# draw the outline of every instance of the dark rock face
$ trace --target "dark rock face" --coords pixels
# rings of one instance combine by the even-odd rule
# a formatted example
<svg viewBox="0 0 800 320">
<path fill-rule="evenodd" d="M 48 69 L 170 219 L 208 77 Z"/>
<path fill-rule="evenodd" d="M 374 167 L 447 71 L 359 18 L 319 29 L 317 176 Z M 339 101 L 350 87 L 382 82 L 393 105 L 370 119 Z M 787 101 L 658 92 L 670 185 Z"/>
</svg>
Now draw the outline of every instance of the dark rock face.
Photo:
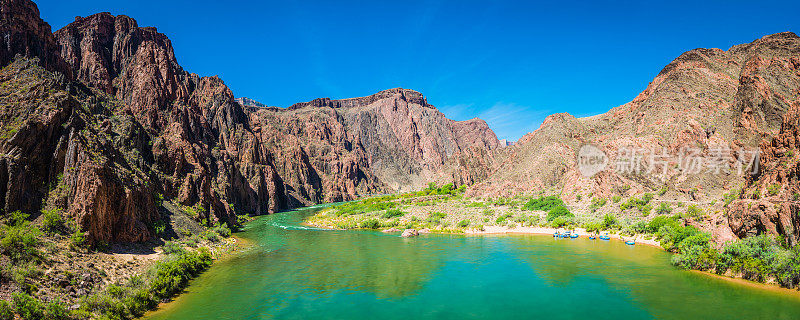
<svg viewBox="0 0 800 320">
<path fill-rule="evenodd" d="M 0 48 L 0 66 L 5 66 L 14 60 L 15 55 L 20 55 L 31 58 L 38 57 L 41 65 L 48 70 L 62 73 L 69 78 L 71 74 L 68 66 L 59 55 L 57 46 L 49 25 L 40 18 L 38 7 L 33 2 L 26 0 L 2 0 L 0 4 L 0 34 L 3 42 Z"/>
<path fill-rule="evenodd" d="M 800 244 L 800 160 L 800 106 L 800 102 L 794 101 L 784 116 L 779 133 L 775 136 L 763 141 L 760 146 L 761 152 L 760 172 L 756 175 L 747 176 L 747 182 L 740 199 L 732 202 L 728 215 L 728 220 L 732 230 L 737 236 L 742 237 L 764 233 L 784 236 L 791 245 Z"/>
<path fill-rule="evenodd" d="M 218 77 L 201 77 L 184 71 L 176 61 L 169 39 L 154 28 L 140 28 L 132 18 L 102 13 L 77 20 L 52 35 L 32 2 L 4 0 L 2 25 L 16 41 L 4 58 L 23 55 L 0 73 L 5 99 L 0 117 L 0 204 L 4 213 L 19 210 L 34 213 L 45 207 L 62 207 L 79 222 L 92 241 L 144 241 L 153 236 L 153 224 L 161 218 L 157 210 L 161 198 L 192 208 L 197 220 L 235 222 L 237 213 L 266 214 L 302 205 L 354 199 L 357 195 L 388 192 L 422 186 L 431 181 L 475 182 L 487 173 L 486 161 L 465 163 L 465 159 L 488 154 L 480 151 L 500 147 L 498 139 L 482 120 L 458 122 L 447 119 L 417 92 L 403 89 L 388 90 L 366 97 L 340 100 L 320 99 L 283 109 L 240 105 L 230 90 Z M 63 78 L 48 71 L 60 71 L 57 61 L 67 61 L 63 73 L 75 76 Z"/>
</svg>

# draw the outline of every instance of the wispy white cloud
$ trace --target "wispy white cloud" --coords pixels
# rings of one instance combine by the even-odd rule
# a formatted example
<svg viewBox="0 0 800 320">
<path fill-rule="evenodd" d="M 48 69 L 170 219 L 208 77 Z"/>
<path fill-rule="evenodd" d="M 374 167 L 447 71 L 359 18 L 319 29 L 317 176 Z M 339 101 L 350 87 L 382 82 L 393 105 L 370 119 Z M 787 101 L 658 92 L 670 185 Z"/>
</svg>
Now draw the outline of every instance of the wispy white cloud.
<svg viewBox="0 0 800 320">
<path fill-rule="evenodd" d="M 515 103 L 497 102 L 491 107 L 480 112 L 478 117 L 486 121 L 499 138 L 515 141 L 525 134 L 533 131 L 538 128 L 544 119 L 550 112 L 546 109 L 537 109 L 529 106 L 519 105 Z"/>
</svg>

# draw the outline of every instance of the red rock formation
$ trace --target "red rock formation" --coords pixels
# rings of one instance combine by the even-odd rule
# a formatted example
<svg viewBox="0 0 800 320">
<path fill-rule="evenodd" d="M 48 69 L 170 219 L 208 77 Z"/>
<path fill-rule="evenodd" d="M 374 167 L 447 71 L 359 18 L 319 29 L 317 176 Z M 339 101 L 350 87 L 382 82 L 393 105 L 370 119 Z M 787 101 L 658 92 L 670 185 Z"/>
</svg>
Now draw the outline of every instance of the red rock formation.
<svg viewBox="0 0 800 320">
<path fill-rule="evenodd" d="M 800 243 L 800 102 L 794 100 L 789 111 L 785 114 L 778 134 L 763 141 L 760 146 L 761 152 L 760 170 L 758 174 L 747 177 L 747 183 L 739 200 L 734 201 L 729 205 L 728 221 L 731 228 L 737 236 L 742 237 L 764 233 L 784 236 L 792 246 Z"/>
<path fill-rule="evenodd" d="M 794 33 L 787 32 L 766 36 L 749 44 L 735 46 L 726 51 L 718 49 L 695 49 L 681 55 L 665 67 L 643 92 L 632 101 L 600 115 L 580 119 L 564 114 L 549 116 L 539 129 L 527 135 L 507 150 L 508 156 L 494 171 L 492 176 L 473 190 L 473 194 L 492 194 L 526 192 L 551 188 L 560 189 L 568 199 L 578 193 L 608 196 L 627 185 L 632 193 L 658 189 L 666 183 L 676 190 L 703 189 L 699 197 L 718 198 L 722 192 L 743 182 L 744 178 L 738 172 L 686 174 L 674 169 L 677 163 L 669 163 L 666 174 L 620 174 L 613 172 L 614 161 L 622 157 L 621 150 L 634 148 L 657 151 L 665 149 L 676 158 L 682 149 L 699 149 L 708 157 L 710 150 L 727 149 L 732 150 L 724 157 L 732 169 L 736 164 L 736 155 L 744 149 L 756 149 L 761 136 L 776 133 L 782 117 L 793 101 L 797 101 L 800 88 L 800 63 L 800 39 Z M 578 149 L 586 143 L 596 145 L 610 156 L 609 172 L 590 178 L 578 174 L 576 160 Z"/>
<path fill-rule="evenodd" d="M 195 207 L 197 220 L 234 222 L 236 213 L 263 214 L 314 203 L 355 199 L 360 194 L 380 193 L 419 187 L 436 180 L 474 182 L 486 175 L 488 163 L 479 159 L 465 167 L 464 157 L 484 157 L 482 150 L 499 148 L 499 141 L 483 121 L 456 122 L 445 118 L 417 92 L 403 89 L 387 90 L 367 97 L 339 100 L 319 99 L 285 109 L 245 107 L 236 102 L 230 89 L 217 77 L 201 77 L 185 72 L 176 61 L 169 39 L 154 28 L 140 28 L 132 18 L 101 13 L 77 20 L 55 33 L 60 50 L 30 1 L 4 1 L 2 24 L 15 39 L 27 39 L 24 45 L 13 45 L 5 58 L 21 52 L 41 60 L 52 71 L 52 52 L 59 52 L 71 67 L 64 72 L 75 74 L 76 82 L 65 81 L 35 66 L 39 60 L 19 59 L 0 76 L 5 88 L 14 92 L 1 96 L 6 99 L 26 94 L 23 99 L 14 98 L 0 114 L 4 130 L 0 136 L 0 199 L 4 213 L 19 209 L 37 213 L 41 204 L 64 207 L 82 226 L 92 241 L 144 241 L 153 235 L 152 224 L 159 220 L 156 197 Z M 26 21 L 25 25 L 10 25 L 11 21 Z M 40 88 L 29 92 L 28 86 Z"/>
<path fill-rule="evenodd" d="M 40 64 L 48 70 L 60 72 L 70 78 L 71 74 L 68 66 L 59 55 L 57 46 L 49 25 L 40 18 L 38 7 L 32 2 L 28 0 L 1 0 L 0 5 L 0 35 L 4 41 L 0 47 L 0 66 L 5 66 L 14 60 L 15 54 L 30 58 L 39 57 Z"/>
</svg>

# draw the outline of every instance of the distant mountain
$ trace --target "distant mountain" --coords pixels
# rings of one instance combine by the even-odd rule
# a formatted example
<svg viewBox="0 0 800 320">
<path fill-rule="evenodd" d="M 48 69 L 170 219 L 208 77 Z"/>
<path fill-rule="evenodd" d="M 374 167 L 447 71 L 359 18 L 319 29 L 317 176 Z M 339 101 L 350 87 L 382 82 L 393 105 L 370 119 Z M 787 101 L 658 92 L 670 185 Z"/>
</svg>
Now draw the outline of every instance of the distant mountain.
<svg viewBox="0 0 800 320">
<path fill-rule="evenodd" d="M 262 103 L 252 99 L 245 97 L 241 97 L 235 99 L 236 102 L 245 107 L 264 108 L 268 107 L 268 106 Z"/>
<path fill-rule="evenodd" d="M 758 210 L 740 210 L 739 218 L 724 216 L 722 193 L 748 185 L 749 192 L 758 189 L 762 195 L 768 195 L 766 183 L 786 184 L 793 171 L 776 174 L 775 154 L 796 148 L 794 129 L 800 92 L 800 38 L 790 31 L 766 36 L 750 43 L 734 46 L 726 51 L 718 49 L 695 49 L 681 55 L 665 67 L 643 92 L 630 102 L 597 116 L 580 119 L 565 113 L 548 116 L 538 130 L 524 136 L 517 143 L 503 151 L 505 156 L 488 179 L 473 188 L 473 195 L 497 195 L 544 190 L 557 190 L 566 200 L 575 201 L 582 195 L 604 197 L 633 195 L 668 187 L 673 197 L 687 201 L 710 203 L 718 210 L 707 224 L 713 227 L 718 240 L 732 239 L 734 234 L 727 224 L 735 225 L 735 234 L 741 236 L 765 230 L 787 236 L 793 244 L 800 240 L 799 203 L 780 203 L 784 208 L 770 216 L 765 216 Z M 608 168 L 591 177 L 582 176 L 576 161 L 583 145 L 594 145 L 608 156 Z M 712 158 L 722 167 L 731 170 L 716 172 L 706 167 L 695 173 L 687 174 L 685 161 L 692 152 L 705 161 Z M 615 170 L 615 166 L 624 165 L 629 150 L 638 150 L 643 169 L 653 164 L 657 170 L 651 172 Z M 759 151 L 759 143 L 767 161 L 759 174 L 750 176 L 747 170 L 740 172 L 734 168 L 752 166 L 748 152 Z M 779 194 L 785 199 L 798 189 L 796 181 L 783 187 Z M 656 159 L 663 151 L 671 156 L 665 159 Z M 769 183 L 757 182 L 769 178 Z M 794 167 L 795 159 L 789 162 Z"/>
<path fill-rule="evenodd" d="M 0 206 L 3 215 L 18 209 L 34 214 L 45 208 L 62 208 L 78 221 L 91 241 L 142 241 L 154 236 L 153 225 L 164 218 L 159 205 L 162 200 L 172 200 L 194 212 L 197 220 L 236 222 L 237 213 L 264 214 L 315 203 L 351 200 L 362 194 L 376 194 L 419 188 L 432 181 L 472 183 L 486 177 L 491 161 L 490 151 L 502 146 L 483 120 L 449 121 L 418 92 L 404 89 L 390 89 L 366 97 L 340 100 L 318 99 L 283 109 L 266 107 L 250 99 L 235 100 L 232 92 L 218 77 L 202 77 L 185 71 L 177 62 L 170 40 L 152 27 L 141 27 L 130 17 L 102 13 L 79 18 L 53 34 L 39 16 L 35 3 L 25 0 L 3 0 L 0 28 L 6 42 L 0 53 L 2 60 L 0 110 Z"/>
</svg>

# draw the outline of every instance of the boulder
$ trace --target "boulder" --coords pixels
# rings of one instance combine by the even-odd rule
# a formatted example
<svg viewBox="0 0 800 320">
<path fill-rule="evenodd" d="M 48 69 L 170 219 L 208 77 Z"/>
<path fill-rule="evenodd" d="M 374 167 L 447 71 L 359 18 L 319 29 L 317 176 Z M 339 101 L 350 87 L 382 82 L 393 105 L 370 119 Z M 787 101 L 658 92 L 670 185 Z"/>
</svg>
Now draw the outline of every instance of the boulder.
<svg viewBox="0 0 800 320">
<path fill-rule="evenodd" d="M 405 229 L 402 234 L 401 236 L 404 237 L 411 237 L 418 236 L 419 234 L 417 230 L 413 229 Z"/>
</svg>

